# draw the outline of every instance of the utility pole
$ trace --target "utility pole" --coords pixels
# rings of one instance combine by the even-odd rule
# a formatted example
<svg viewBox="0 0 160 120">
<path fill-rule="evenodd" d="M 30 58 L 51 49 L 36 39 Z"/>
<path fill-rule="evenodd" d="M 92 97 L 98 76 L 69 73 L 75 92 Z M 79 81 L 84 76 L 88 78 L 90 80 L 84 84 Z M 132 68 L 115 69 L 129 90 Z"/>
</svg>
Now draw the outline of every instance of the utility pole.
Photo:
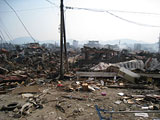
<svg viewBox="0 0 160 120">
<path fill-rule="evenodd" d="M 159 35 L 159 39 L 158 46 L 159 46 L 158 53 L 160 53 L 160 33 Z"/>
<path fill-rule="evenodd" d="M 60 60 L 60 79 L 63 79 L 64 77 L 63 63 L 63 0 L 61 0 L 60 7 L 60 53 L 61 51 Z"/>
<path fill-rule="evenodd" d="M 2 43 L 3 39 L 1 35 L 0 36 L 0 41 L 1 39 L 0 45 L 1 43 L 0 49 L 2 49 L 2 47 L 3 41 Z"/>
<path fill-rule="evenodd" d="M 68 71 L 68 58 L 67 54 L 66 39 L 66 35 L 65 26 L 64 15 L 64 11 L 63 7 L 64 9 L 63 0 L 61 0 L 60 7 L 60 47 L 61 51 L 60 66 L 60 79 L 63 79 L 64 77 L 64 68 L 66 68 L 67 73 Z M 63 66 L 63 49 L 64 47 L 65 59 L 66 67 Z"/>
<path fill-rule="evenodd" d="M 66 37 L 65 24 L 64 15 L 64 11 L 63 14 L 63 32 L 64 42 L 64 46 L 65 56 L 66 70 L 68 73 L 69 69 L 68 61 L 67 50 L 66 41 Z"/>
</svg>

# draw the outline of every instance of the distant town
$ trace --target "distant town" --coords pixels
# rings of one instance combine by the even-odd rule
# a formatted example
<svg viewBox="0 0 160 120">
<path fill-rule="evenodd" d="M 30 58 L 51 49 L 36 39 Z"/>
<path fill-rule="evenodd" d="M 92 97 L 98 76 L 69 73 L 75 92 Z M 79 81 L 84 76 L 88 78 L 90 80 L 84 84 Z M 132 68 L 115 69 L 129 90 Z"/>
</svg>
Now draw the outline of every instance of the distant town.
<svg viewBox="0 0 160 120">
<path fill-rule="evenodd" d="M 115 50 L 119 51 L 123 49 L 125 49 L 129 51 L 147 51 L 153 53 L 159 52 L 159 42 L 155 43 L 144 43 L 133 40 L 122 39 L 120 40 L 111 41 L 107 42 L 107 40 L 105 43 L 97 40 L 85 40 L 89 42 L 85 43 L 84 43 L 80 41 L 76 40 L 71 40 L 68 42 L 66 44 L 68 50 L 71 49 L 79 49 L 84 47 L 97 48 L 103 48 Z M 5 42 L 1 40 L 0 47 L 0 48 L 4 48 L 12 50 L 15 49 L 15 44 L 16 46 L 18 45 L 22 47 L 24 47 L 28 45 L 28 43 L 32 43 L 34 42 L 30 40 L 27 40 L 30 38 L 26 37 L 26 41 L 25 38 L 19 38 L 17 42 L 16 39 L 13 43 L 11 42 Z M 39 41 L 41 42 L 36 42 L 47 48 L 52 49 L 56 49 L 58 50 L 60 46 L 58 41 L 46 41 L 43 42 Z"/>
</svg>

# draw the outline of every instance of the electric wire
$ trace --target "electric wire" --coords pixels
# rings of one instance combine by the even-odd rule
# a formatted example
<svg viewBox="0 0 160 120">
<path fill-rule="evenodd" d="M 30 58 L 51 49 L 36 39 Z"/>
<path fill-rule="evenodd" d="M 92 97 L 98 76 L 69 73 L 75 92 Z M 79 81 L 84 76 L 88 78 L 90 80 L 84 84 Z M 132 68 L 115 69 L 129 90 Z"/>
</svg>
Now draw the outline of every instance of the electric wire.
<svg viewBox="0 0 160 120">
<path fill-rule="evenodd" d="M 154 15 L 160 15 L 160 13 L 155 13 L 145 12 L 141 12 L 129 11 L 116 10 L 106 10 L 110 12 L 116 12 L 125 13 L 129 13 L 133 14 L 131 13 L 136 14 L 141 14 Z"/>
<path fill-rule="evenodd" d="M 27 9 L 23 9 L 15 10 L 16 12 L 20 12 L 31 11 L 43 9 L 49 9 L 54 7 L 38 7 L 40 8 L 35 8 Z M 59 8 L 59 6 L 52 2 L 48 0 L 44 0 L 46 1 L 58 8 Z M 0 13 L 15 12 L 13 11 L 0 11 Z"/>
<path fill-rule="evenodd" d="M 2 40 L 5 40 L 6 43 L 11 44 L 14 48 L 15 45 L 12 44 L 12 40 L 14 40 L 10 38 L 9 33 L 8 34 L 4 28 L 2 29 L 7 37 L 8 37 L 9 41 L 8 41 L 4 39 Z M 2 28 L 2 27 L 1 26 L 1 28 Z M 2 31 L 1 32 L 2 34 Z M 5 38 L 5 37 L 4 36 L 4 38 Z"/>
<path fill-rule="evenodd" d="M 11 39 L 7 32 L 3 29 L 4 32 L 10 41 L 11 41 Z"/>
<path fill-rule="evenodd" d="M 127 13 L 140 14 L 156 15 L 160 15 L 160 13 L 156 13 L 146 12 L 141 12 L 129 11 L 115 10 L 108 10 L 98 9 L 84 8 L 77 7 L 65 6 L 66 9 L 71 9 L 84 10 L 92 11 L 97 12 L 107 12 L 105 11 L 114 12 Z"/>
<path fill-rule="evenodd" d="M 31 11 L 43 9 L 49 9 L 54 7 L 39 7 L 41 8 L 37 8 L 27 9 L 20 9 L 16 10 L 16 12 L 20 12 Z M 0 11 L 0 13 L 5 13 L 12 12 L 14 11 Z"/>
<path fill-rule="evenodd" d="M 0 29 L 1 37 L 4 41 L 5 38 L 3 33 Z"/>
<path fill-rule="evenodd" d="M 160 26 L 152 25 L 151 25 L 140 23 L 126 19 L 117 15 L 114 14 L 108 11 L 106 11 L 107 13 L 111 15 L 124 21 L 138 25 L 148 27 L 160 27 Z"/>
<path fill-rule="evenodd" d="M 2 30 L 3 30 L 9 39 L 8 43 L 12 45 L 14 48 L 15 46 L 16 45 L 12 44 L 13 42 L 13 37 L 10 33 L 5 25 L 1 19 L 0 18 L 1 26 Z"/>
<path fill-rule="evenodd" d="M 117 15 L 113 13 L 108 11 L 109 10 L 103 10 L 95 9 L 85 8 L 71 7 L 66 6 L 65 8 L 67 9 L 76 10 L 83 10 L 95 12 L 104 12 L 109 14 L 117 18 L 130 23 L 142 26 L 149 27 L 160 27 L 160 26 L 152 25 L 145 24 L 136 22 L 131 20 L 126 19 Z"/>
<path fill-rule="evenodd" d="M 120 12 L 120 13 L 132 13 L 132 14 L 148 14 L 148 15 L 160 15 L 160 13 L 150 13 L 150 12 L 135 12 L 135 11 L 122 11 L 122 10 L 105 10 L 110 12 Z M 17 12 L 25 12 L 25 11 L 35 11 L 35 10 L 39 10 L 39 9 L 49 9 L 54 7 L 39 7 L 39 8 L 32 8 L 32 9 L 18 9 L 18 10 L 16 10 Z M 7 13 L 7 12 L 13 12 L 13 11 L 0 11 L 0 13 L 5 13 L 6 12 Z M 55 4 L 53 3 L 50 4 L 54 5 L 54 6 L 59 8 L 58 5 Z M 66 6 L 66 8 L 73 8 L 73 7 Z M 79 7 L 78 9 L 80 9 Z M 48 3 L 48 0 L 47 0 Z M 50 3 L 50 2 L 49 3 Z M 75 8 L 75 7 L 74 7 Z"/>
<path fill-rule="evenodd" d="M 10 41 L 14 39 L 13 38 L 11 34 L 9 32 L 7 28 L 1 19 L 0 18 L 1 28 L 3 28 L 3 30 L 6 34 L 8 37 Z"/>
<path fill-rule="evenodd" d="M 0 29 L 1 36 L 2 34 L 1 39 L 1 47 L 2 47 L 6 48 L 4 47 L 9 46 L 9 42 L 7 42 L 2 31 Z"/>
<path fill-rule="evenodd" d="M 32 39 L 35 43 L 36 41 L 31 34 L 21 19 L 15 10 L 7 1 L 8 0 L 4 0 L 5 3 L 12 9 L 19 20 L 24 28 L 28 34 Z"/>
<path fill-rule="evenodd" d="M 55 7 L 59 7 L 57 5 L 49 0 L 44 0 L 51 4 L 55 6 Z"/>
<path fill-rule="evenodd" d="M 5 25 L 1 19 L 0 18 L 1 26 L 1 27 L 4 32 L 7 36 L 9 40 L 8 43 L 12 45 L 14 47 L 16 46 L 12 44 L 13 38 L 13 37 L 10 33 Z"/>
</svg>

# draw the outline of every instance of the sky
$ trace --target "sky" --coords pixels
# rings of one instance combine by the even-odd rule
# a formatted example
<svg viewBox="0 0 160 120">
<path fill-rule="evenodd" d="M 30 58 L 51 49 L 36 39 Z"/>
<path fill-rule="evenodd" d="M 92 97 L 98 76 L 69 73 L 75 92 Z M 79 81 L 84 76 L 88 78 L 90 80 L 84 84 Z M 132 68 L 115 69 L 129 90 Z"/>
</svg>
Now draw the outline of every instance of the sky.
<svg viewBox="0 0 160 120">
<path fill-rule="evenodd" d="M 101 42 L 105 42 L 118 39 L 131 39 L 150 43 L 154 43 L 158 41 L 160 30 L 160 0 L 64 0 L 64 5 L 72 7 L 85 8 L 97 10 L 112 10 L 111 13 L 122 18 L 138 23 L 143 24 L 152 25 L 152 27 L 142 26 L 125 21 L 105 12 L 99 12 L 83 10 L 72 9 L 65 9 L 65 17 L 66 33 L 67 41 L 73 40 L 77 40 L 81 42 L 86 42 L 89 40 L 98 40 Z M 17 12 L 17 13 L 27 28 L 35 39 L 41 41 L 54 40 L 59 40 L 60 38 L 59 25 L 60 27 L 60 15 L 59 8 L 60 0 L 49 0 L 56 5 L 51 4 L 45 0 L 6 0 Z M 4 34 L 6 39 L 10 39 L 5 35 L 5 32 L 9 33 L 12 39 L 20 37 L 29 36 L 25 30 L 13 11 L 7 6 L 3 0 L 0 0 L 0 31 Z M 157 14 L 144 14 L 134 13 L 118 12 L 113 10 L 124 11 L 129 11 L 151 13 L 159 13 Z M 158 26 L 154 28 L 153 26 Z"/>
</svg>

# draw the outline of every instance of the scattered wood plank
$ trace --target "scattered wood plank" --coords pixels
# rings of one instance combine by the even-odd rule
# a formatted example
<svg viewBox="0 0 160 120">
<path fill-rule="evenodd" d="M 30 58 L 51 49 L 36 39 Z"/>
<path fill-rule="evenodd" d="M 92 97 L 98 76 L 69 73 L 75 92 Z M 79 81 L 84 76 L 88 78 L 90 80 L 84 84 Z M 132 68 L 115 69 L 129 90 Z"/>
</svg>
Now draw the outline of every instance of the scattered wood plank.
<svg viewBox="0 0 160 120">
<path fill-rule="evenodd" d="M 106 87 L 111 88 L 115 88 L 128 89 L 154 89 L 147 86 L 141 85 L 136 85 L 130 84 L 132 85 L 129 84 L 127 85 L 106 85 Z"/>
<path fill-rule="evenodd" d="M 62 96 L 62 97 L 71 99 L 82 100 L 86 100 L 86 99 L 78 97 L 72 96 Z"/>
</svg>

